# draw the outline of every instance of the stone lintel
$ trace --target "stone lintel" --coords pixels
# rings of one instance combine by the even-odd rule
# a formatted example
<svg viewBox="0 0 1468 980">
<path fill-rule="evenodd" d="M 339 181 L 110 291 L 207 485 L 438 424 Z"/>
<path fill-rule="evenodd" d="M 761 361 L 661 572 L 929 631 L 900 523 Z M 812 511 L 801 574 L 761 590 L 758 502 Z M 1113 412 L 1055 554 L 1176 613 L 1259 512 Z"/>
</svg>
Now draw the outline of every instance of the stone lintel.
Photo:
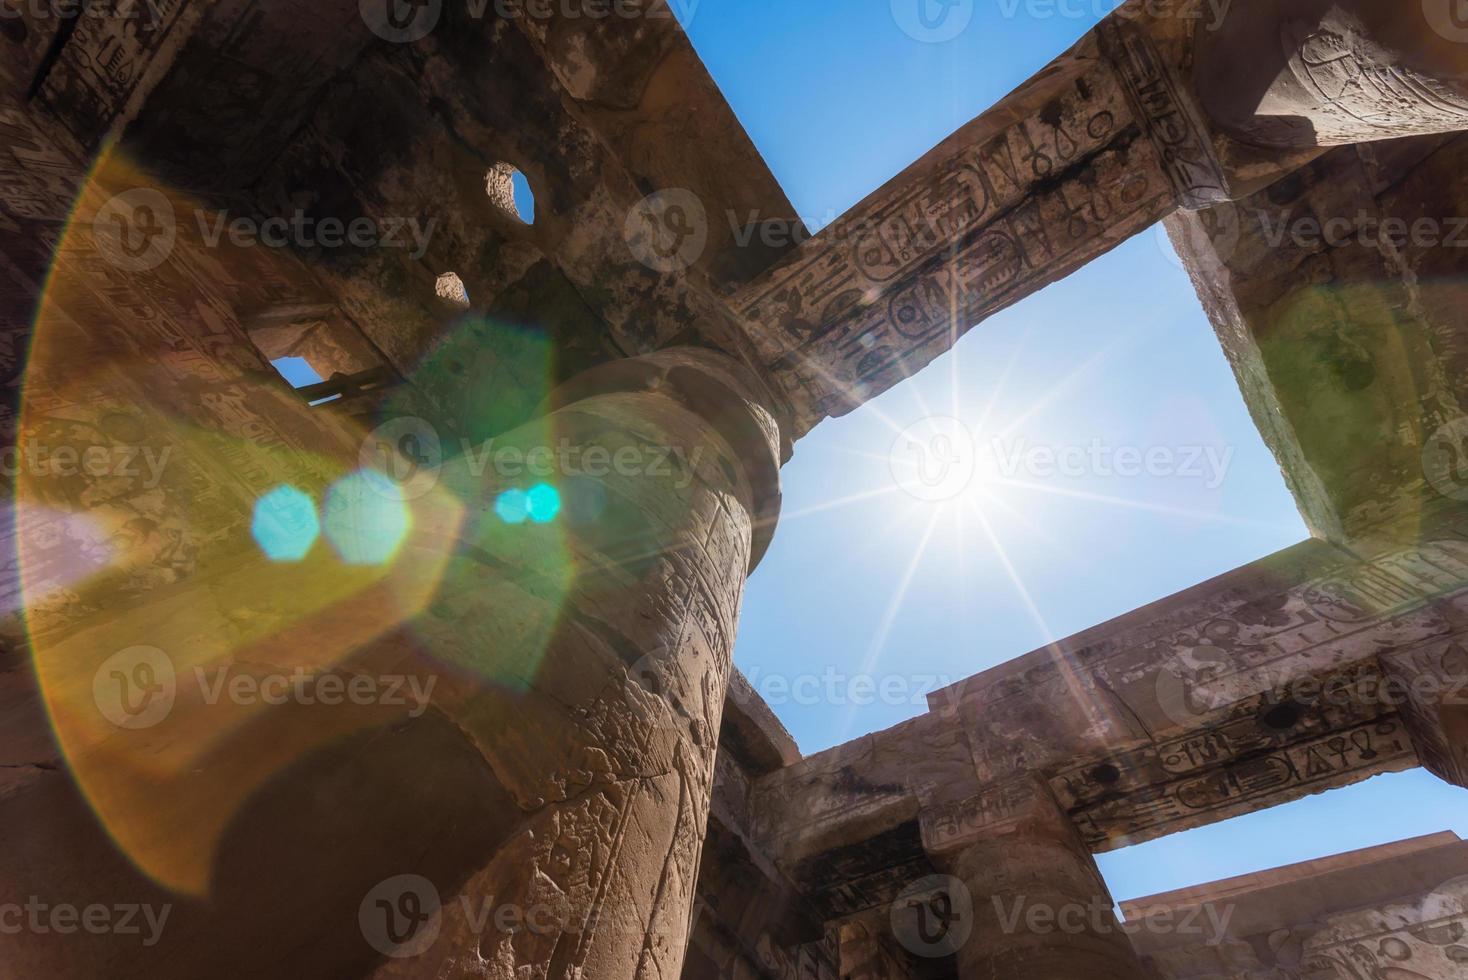
<svg viewBox="0 0 1468 980">
<path fill-rule="evenodd" d="M 1461 940 L 1468 925 L 1468 844 L 1449 833 L 1377 847 L 1124 903 L 1136 949 L 1148 958 L 1163 980 L 1213 976 L 1251 976 L 1304 971 L 1323 976 L 1349 976 L 1360 966 L 1375 974 L 1442 980 L 1462 977 L 1464 955 Z"/>
</svg>

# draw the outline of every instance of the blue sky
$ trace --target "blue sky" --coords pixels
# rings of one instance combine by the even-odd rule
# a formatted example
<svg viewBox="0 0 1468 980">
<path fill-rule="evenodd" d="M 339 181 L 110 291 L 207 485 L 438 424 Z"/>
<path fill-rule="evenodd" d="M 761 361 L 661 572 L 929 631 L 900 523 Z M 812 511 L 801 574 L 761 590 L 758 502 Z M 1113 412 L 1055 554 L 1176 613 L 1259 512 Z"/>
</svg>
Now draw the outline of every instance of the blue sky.
<svg viewBox="0 0 1468 980">
<path fill-rule="evenodd" d="M 1160 232 L 1139 236 L 1076 274 L 981 325 L 925 372 L 845 418 L 824 423 L 802 441 L 784 473 L 785 514 L 771 550 L 747 590 L 735 660 L 809 754 L 922 713 L 928 692 L 1301 541 L 1308 535 L 1271 454 L 1265 449 L 1189 282 Z M 799 213 L 813 226 L 825 225 L 1038 70 L 1093 26 L 1112 3 L 1076 3 L 1084 17 L 1035 16 L 1056 6 L 1007 0 L 954 0 L 949 19 L 916 19 L 916 0 L 677 0 L 691 40 Z M 1101 866 L 1119 900 L 1452 827 L 1468 835 L 1466 795 L 1421 772 L 1394 776 L 1104 856 Z M 933 502 L 904 491 L 902 430 L 933 416 L 957 418 L 984 462 L 979 496 Z M 1036 449 L 1111 461 L 1084 471 L 1046 467 Z M 1121 451 L 1162 452 L 1151 475 L 1124 475 Z"/>
</svg>

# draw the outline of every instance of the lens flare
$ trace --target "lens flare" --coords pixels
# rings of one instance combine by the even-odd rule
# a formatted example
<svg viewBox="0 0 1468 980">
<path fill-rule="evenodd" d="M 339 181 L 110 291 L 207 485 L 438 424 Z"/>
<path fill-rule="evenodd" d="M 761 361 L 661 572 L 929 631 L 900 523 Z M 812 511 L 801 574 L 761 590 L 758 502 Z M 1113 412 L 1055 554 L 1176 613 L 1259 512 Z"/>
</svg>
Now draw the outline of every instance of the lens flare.
<svg viewBox="0 0 1468 980">
<path fill-rule="evenodd" d="M 335 483 L 328 492 L 324 525 L 326 537 L 343 561 L 355 565 L 384 565 L 391 561 L 411 529 L 411 515 L 395 483 L 378 471 L 364 468 Z"/>
<path fill-rule="evenodd" d="M 530 502 L 528 494 L 522 489 L 515 488 L 506 491 L 499 495 L 495 504 L 495 513 L 506 524 L 517 525 L 524 524 L 530 517 Z"/>
<path fill-rule="evenodd" d="M 252 534 L 264 554 L 274 562 L 295 562 L 303 560 L 310 551 L 321 532 L 315 504 L 309 495 L 292 486 L 284 485 L 273 489 L 256 503 L 251 529 Z"/>
<path fill-rule="evenodd" d="M 542 483 L 532 488 L 526 495 L 526 510 L 531 520 L 537 523 L 548 523 L 556 519 L 561 509 L 561 499 L 558 490 L 549 484 Z"/>
</svg>

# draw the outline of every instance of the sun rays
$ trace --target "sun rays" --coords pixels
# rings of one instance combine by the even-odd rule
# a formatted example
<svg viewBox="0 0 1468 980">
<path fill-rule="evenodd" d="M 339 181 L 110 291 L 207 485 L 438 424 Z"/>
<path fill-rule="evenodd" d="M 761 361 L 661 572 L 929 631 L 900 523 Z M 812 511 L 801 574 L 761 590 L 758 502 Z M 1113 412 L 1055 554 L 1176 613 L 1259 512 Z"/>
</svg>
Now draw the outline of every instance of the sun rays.
<svg viewBox="0 0 1468 980">
<path fill-rule="evenodd" d="M 844 559 L 867 570 L 878 591 L 849 664 L 861 675 L 882 674 L 914 662 L 972 663 L 952 680 L 1033 648 L 1048 649 L 1063 662 L 1062 637 L 1075 629 L 1074 612 L 1055 600 L 1103 574 L 1144 535 L 1136 521 L 1151 518 L 1183 537 L 1210 526 L 1279 529 L 1278 523 L 1236 515 L 1220 489 L 1233 448 L 1195 456 L 1216 462 L 1216 481 L 1183 472 L 1174 417 L 1148 423 L 1091 411 L 1099 378 L 1139 352 L 1128 347 L 1149 332 L 1131 325 L 1089 348 L 1058 351 L 1027 342 L 1043 327 L 1030 330 L 1012 332 L 999 346 L 975 338 L 957 346 L 922 379 L 911 379 L 831 425 L 848 427 L 838 438 L 811 445 L 812 463 L 826 470 L 826 494 L 796 501 L 779 517 L 787 535 L 811 521 L 851 540 Z M 1009 608 L 1013 624 L 995 632 L 1034 637 L 1030 647 L 1006 649 L 963 609 L 974 603 Z M 1035 446 L 1064 461 L 1069 451 L 1079 466 L 1038 473 L 1030 457 Z M 941 652 L 914 648 L 913 616 L 925 616 L 922 635 L 952 648 Z M 843 707 L 840 725 L 848 736 L 864 728 L 855 703 Z M 1126 433 L 1136 445 L 1115 445 L 1093 433 Z M 1140 461 L 1133 474 L 1116 464 L 1131 452 Z M 1082 683 L 1063 663 L 1062 674 L 1073 684 Z"/>
</svg>

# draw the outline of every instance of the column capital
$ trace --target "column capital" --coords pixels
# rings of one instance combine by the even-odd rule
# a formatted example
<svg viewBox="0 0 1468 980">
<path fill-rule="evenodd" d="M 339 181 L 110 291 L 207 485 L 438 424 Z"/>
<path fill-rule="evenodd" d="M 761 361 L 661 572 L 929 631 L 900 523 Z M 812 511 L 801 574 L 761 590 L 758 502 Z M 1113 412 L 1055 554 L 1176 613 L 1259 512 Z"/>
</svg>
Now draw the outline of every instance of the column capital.
<svg viewBox="0 0 1468 980">
<path fill-rule="evenodd" d="M 752 489 L 754 526 L 749 572 L 757 566 L 772 539 L 781 506 L 780 462 L 789 456 L 790 434 L 788 424 L 782 426 L 778 400 L 756 372 L 730 355 L 708 348 L 676 347 L 591 368 L 554 389 L 540 408 L 543 416 L 598 394 L 653 392 L 669 397 L 705 420 L 728 445 Z"/>
<path fill-rule="evenodd" d="M 973 795 L 960 800 L 925 807 L 919 816 L 923 847 L 936 862 L 948 864 L 973 845 L 1033 829 L 1059 838 L 1075 834 L 1072 823 L 1060 808 L 1048 786 L 1038 774 L 1029 773 L 1012 779 L 987 785 Z"/>
</svg>

